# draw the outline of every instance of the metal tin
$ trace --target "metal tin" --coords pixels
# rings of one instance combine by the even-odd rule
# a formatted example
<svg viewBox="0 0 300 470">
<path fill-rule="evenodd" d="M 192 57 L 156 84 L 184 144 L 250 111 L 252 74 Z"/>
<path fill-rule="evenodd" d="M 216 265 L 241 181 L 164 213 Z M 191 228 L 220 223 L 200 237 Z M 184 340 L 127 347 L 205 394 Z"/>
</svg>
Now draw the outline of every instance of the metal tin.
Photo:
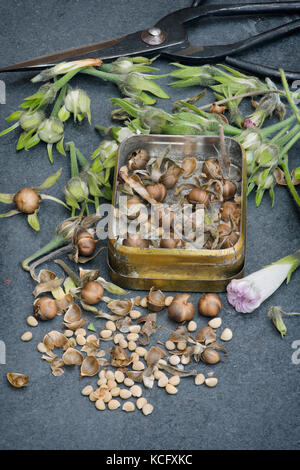
<svg viewBox="0 0 300 470">
<path fill-rule="evenodd" d="M 214 292 L 223 292 L 231 279 L 242 277 L 245 263 L 246 241 L 246 158 L 242 147 L 236 140 L 226 137 L 225 142 L 230 150 L 230 162 L 239 168 L 242 176 L 241 183 L 241 219 L 240 238 L 234 247 L 226 249 L 211 250 L 207 249 L 173 249 L 151 248 L 134 248 L 123 246 L 113 238 L 109 238 L 108 249 L 108 263 L 111 279 L 122 287 L 137 290 L 148 290 L 153 286 L 167 291 Z M 219 147 L 219 137 L 209 136 L 198 136 L 136 135 L 125 140 L 120 146 L 118 156 L 118 163 L 114 174 L 113 206 L 116 199 L 117 177 L 120 167 L 126 164 L 128 154 L 137 148 L 146 148 L 151 156 L 159 156 L 169 145 L 172 158 L 181 160 L 186 157 L 193 156 L 200 161 L 216 156 L 216 151 Z"/>
</svg>

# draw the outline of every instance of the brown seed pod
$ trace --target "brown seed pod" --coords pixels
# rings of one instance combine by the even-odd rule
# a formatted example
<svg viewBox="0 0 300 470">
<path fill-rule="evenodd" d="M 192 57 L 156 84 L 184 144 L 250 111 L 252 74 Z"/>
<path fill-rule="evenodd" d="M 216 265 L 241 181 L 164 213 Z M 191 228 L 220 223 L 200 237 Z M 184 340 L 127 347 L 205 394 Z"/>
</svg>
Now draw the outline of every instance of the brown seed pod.
<svg viewBox="0 0 300 470">
<path fill-rule="evenodd" d="M 137 248 L 148 248 L 149 246 L 149 240 L 145 239 L 142 238 L 141 235 L 137 234 L 129 234 L 127 238 L 123 240 L 123 245 L 128 247 Z"/>
<path fill-rule="evenodd" d="M 230 248 L 232 247 L 238 242 L 239 238 L 239 234 L 236 232 L 232 231 L 229 235 L 223 238 L 221 236 L 219 239 L 220 244 L 220 248 Z"/>
<path fill-rule="evenodd" d="M 127 206 L 127 215 L 128 219 L 132 220 L 138 217 L 139 216 L 142 204 L 140 199 L 138 196 L 134 195 L 134 196 L 128 199 L 126 204 Z"/>
<path fill-rule="evenodd" d="M 169 167 L 162 175 L 159 180 L 159 183 L 162 183 L 165 187 L 165 188 L 169 189 L 175 186 L 179 178 L 179 177 L 183 172 L 182 168 L 174 164 Z"/>
<path fill-rule="evenodd" d="M 129 170 L 140 170 L 145 169 L 150 158 L 150 156 L 147 150 L 140 148 L 131 152 L 128 157 L 128 166 Z"/>
<path fill-rule="evenodd" d="M 12 386 L 16 388 L 21 388 L 27 385 L 28 381 L 29 381 L 29 377 L 19 373 L 7 373 L 7 379 Z"/>
<path fill-rule="evenodd" d="M 207 178 L 215 180 L 216 179 L 223 179 L 223 174 L 221 165 L 220 161 L 216 158 L 210 158 L 206 160 L 205 160 L 202 167 L 202 173 L 204 173 L 207 177 Z"/>
<path fill-rule="evenodd" d="M 38 193 L 37 195 L 36 191 L 31 188 L 29 188 L 25 187 L 15 194 L 14 199 L 14 201 L 19 211 L 23 212 L 24 213 L 31 214 L 35 212 L 38 208 L 40 199 Z"/>
<path fill-rule="evenodd" d="M 159 184 L 149 185 L 146 188 L 150 196 L 158 202 L 163 202 L 166 196 L 167 192 L 166 187 L 163 185 L 165 184 L 157 183 Z"/>
<path fill-rule="evenodd" d="M 177 322 L 182 322 L 191 320 L 194 316 L 194 307 L 192 303 L 188 303 L 188 299 L 190 298 L 190 294 L 179 294 L 174 297 L 172 302 L 168 308 L 168 312 L 169 318 Z"/>
<path fill-rule="evenodd" d="M 147 297 L 147 305 L 149 310 L 153 312 L 157 312 L 162 310 L 165 306 L 165 297 L 163 293 L 159 290 L 155 290 L 155 289 L 156 288 L 152 287 Z"/>
<path fill-rule="evenodd" d="M 189 202 L 192 204 L 202 204 L 208 207 L 210 202 L 210 197 L 209 193 L 205 190 L 201 188 L 193 188 L 190 192 L 187 197 Z"/>
<path fill-rule="evenodd" d="M 221 219 L 225 221 L 225 222 L 229 222 L 230 220 L 230 216 L 235 220 L 240 219 L 241 214 L 241 210 L 240 205 L 234 202 L 225 201 L 220 208 Z"/>
<path fill-rule="evenodd" d="M 160 241 L 160 248 L 173 249 L 175 249 L 177 246 L 180 240 L 178 239 L 171 238 L 165 239 L 162 238 Z"/>
<path fill-rule="evenodd" d="M 195 171 L 197 167 L 197 161 L 195 157 L 186 157 L 182 162 L 182 168 L 184 172 L 182 176 L 184 177 L 182 178 L 189 178 Z"/>
<path fill-rule="evenodd" d="M 216 294 L 212 293 L 208 293 L 200 297 L 198 304 L 198 310 L 201 315 L 209 317 L 213 317 L 217 316 L 222 307 L 222 303 L 219 296 Z"/>
<path fill-rule="evenodd" d="M 220 362 L 220 356 L 218 352 L 212 348 L 208 347 L 201 353 L 201 360 L 207 364 L 215 364 L 219 362 Z"/>
<path fill-rule="evenodd" d="M 237 188 L 236 184 L 232 181 L 228 180 L 224 180 L 222 186 L 223 197 L 225 201 L 226 201 L 234 197 L 235 193 L 236 195 Z"/>
<path fill-rule="evenodd" d="M 94 252 L 96 245 L 96 241 L 95 241 L 93 236 L 87 231 L 82 231 L 84 232 L 80 232 L 77 236 L 77 245 L 79 253 L 82 256 L 91 256 Z"/>
<path fill-rule="evenodd" d="M 49 297 L 41 297 L 37 299 L 36 299 L 33 306 L 34 310 L 34 314 L 38 319 L 46 321 L 47 320 L 53 319 L 56 315 L 58 310 L 57 305 L 55 300 Z"/>
<path fill-rule="evenodd" d="M 210 327 L 209 326 L 205 326 L 199 330 L 196 338 L 197 342 L 205 343 L 205 345 L 211 344 L 211 343 L 215 342 L 217 338 L 216 335 L 215 331 Z"/>
<path fill-rule="evenodd" d="M 96 304 L 100 301 L 101 301 L 104 294 L 104 290 L 102 286 L 99 282 L 95 281 L 90 281 L 85 284 L 85 285 L 81 290 L 81 297 L 83 301 L 90 305 L 92 305 Z"/>
</svg>

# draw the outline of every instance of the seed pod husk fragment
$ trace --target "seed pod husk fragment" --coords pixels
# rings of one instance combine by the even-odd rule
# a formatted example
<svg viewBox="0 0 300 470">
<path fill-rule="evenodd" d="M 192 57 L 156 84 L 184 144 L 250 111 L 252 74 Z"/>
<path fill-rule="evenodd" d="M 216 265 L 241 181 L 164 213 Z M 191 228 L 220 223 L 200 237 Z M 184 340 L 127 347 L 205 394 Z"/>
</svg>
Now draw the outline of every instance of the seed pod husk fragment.
<svg viewBox="0 0 300 470">
<path fill-rule="evenodd" d="M 147 297 L 147 305 L 149 310 L 153 312 L 157 312 L 162 310 L 165 306 L 165 297 L 161 290 L 155 290 L 155 287 L 152 287 Z"/>
<path fill-rule="evenodd" d="M 190 298 L 190 294 L 177 294 L 168 308 L 168 312 L 169 318 L 177 322 L 189 321 L 193 318 L 194 314 L 194 306 L 190 301 L 188 304 L 188 299 Z"/>
<path fill-rule="evenodd" d="M 81 365 L 81 375 L 80 377 L 88 376 L 90 377 L 95 375 L 99 372 L 100 366 L 98 361 L 95 357 L 91 356 L 87 356 L 83 361 Z"/>
<path fill-rule="evenodd" d="M 16 388 L 21 388 L 26 386 L 29 380 L 29 377 L 19 373 L 7 373 L 7 379 L 12 386 Z"/>
<path fill-rule="evenodd" d="M 196 339 L 198 342 L 203 343 L 206 345 L 210 344 L 216 341 L 216 334 L 215 332 L 211 327 L 207 326 L 202 328 L 198 331 L 198 333 Z"/>
</svg>

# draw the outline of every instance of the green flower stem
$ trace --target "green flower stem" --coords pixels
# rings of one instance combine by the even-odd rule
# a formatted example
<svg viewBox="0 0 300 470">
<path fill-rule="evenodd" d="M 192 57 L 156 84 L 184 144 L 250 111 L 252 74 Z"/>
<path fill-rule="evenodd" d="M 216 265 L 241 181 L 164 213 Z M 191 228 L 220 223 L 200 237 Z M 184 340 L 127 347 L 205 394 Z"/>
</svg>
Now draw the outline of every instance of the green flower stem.
<svg viewBox="0 0 300 470">
<path fill-rule="evenodd" d="M 287 143 L 281 151 L 280 154 L 280 158 L 282 158 L 288 151 L 300 138 L 300 131 L 298 128 L 298 133 Z"/>
<path fill-rule="evenodd" d="M 98 213 L 99 207 L 99 197 L 96 197 L 95 195 L 94 200 L 95 212 Z"/>
<path fill-rule="evenodd" d="M 83 71 L 85 69 L 77 69 L 67 73 L 58 80 L 54 82 L 53 83 L 53 87 L 58 91 L 72 79 L 79 71 Z"/>
<path fill-rule="evenodd" d="M 300 131 L 300 126 L 298 125 L 296 125 L 291 131 L 287 133 L 278 140 L 276 141 L 277 145 L 282 146 L 283 146 L 293 137 Z"/>
<path fill-rule="evenodd" d="M 300 207 L 300 197 L 297 192 L 293 184 L 291 179 L 289 170 L 288 165 L 288 155 L 286 154 L 283 159 L 283 160 L 280 165 L 284 173 L 287 185 L 289 190 L 297 205 Z"/>
<path fill-rule="evenodd" d="M 296 116 L 299 123 L 300 123 L 300 112 L 295 103 L 290 92 L 286 78 L 285 74 L 283 69 L 279 69 L 280 73 L 282 82 L 286 95 L 288 101 Z"/>
<path fill-rule="evenodd" d="M 87 68 L 79 70 L 82 73 L 94 76 L 100 78 L 104 80 L 107 80 L 117 84 L 120 84 L 122 80 L 120 76 L 120 75 L 112 73 L 104 72 L 106 71 L 97 70 L 91 67 L 87 67 Z"/>
<path fill-rule="evenodd" d="M 29 264 L 33 261 L 42 256 L 47 254 L 52 251 L 58 248 L 67 244 L 68 243 L 66 239 L 61 235 L 56 235 L 52 240 L 43 247 L 27 258 L 22 262 L 22 268 L 27 271 L 29 271 Z"/>
<path fill-rule="evenodd" d="M 296 119 L 296 118 L 294 115 L 290 117 L 273 125 L 271 125 L 259 130 L 260 134 L 262 137 L 266 137 L 271 134 L 293 123 Z"/>
<path fill-rule="evenodd" d="M 58 113 L 63 103 L 66 93 L 68 89 L 68 85 L 66 83 L 61 89 L 61 90 L 53 108 L 51 113 L 50 117 L 57 117 L 58 115 Z"/>
<path fill-rule="evenodd" d="M 79 162 L 82 167 L 85 168 L 89 166 L 89 162 L 88 161 L 80 151 L 80 150 L 76 148 L 76 155 Z"/>
<path fill-rule="evenodd" d="M 74 142 L 70 142 L 69 145 L 70 156 L 71 164 L 71 177 L 77 177 L 79 176 L 78 163 L 77 164 L 76 148 Z"/>
<path fill-rule="evenodd" d="M 279 146 L 280 144 L 281 138 L 286 136 L 289 130 L 290 126 L 291 125 L 289 125 L 285 127 L 273 137 L 270 141 L 272 143 L 278 143 Z"/>
</svg>

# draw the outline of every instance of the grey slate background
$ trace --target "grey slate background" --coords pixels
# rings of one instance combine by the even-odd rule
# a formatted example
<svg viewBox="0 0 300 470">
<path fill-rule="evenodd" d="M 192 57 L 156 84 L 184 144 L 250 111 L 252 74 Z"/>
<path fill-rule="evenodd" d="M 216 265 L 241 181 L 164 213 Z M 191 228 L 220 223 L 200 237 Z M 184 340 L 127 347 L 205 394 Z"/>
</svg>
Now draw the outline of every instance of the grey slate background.
<svg viewBox="0 0 300 470">
<path fill-rule="evenodd" d="M 0 276 L 1 306 L 0 339 L 6 342 L 8 364 L 0 366 L 0 448 L 5 449 L 298 449 L 300 444 L 299 401 L 299 384 L 300 366 L 291 363 L 293 341 L 300 339 L 300 324 L 298 318 L 287 319 L 288 333 L 283 341 L 265 316 L 270 305 L 281 305 L 286 311 L 299 311 L 299 291 L 300 269 L 294 274 L 289 286 L 283 286 L 252 315 L 237 314 L 228 304 L 223 294 L 224 307 L 222 311 L 223 325 L 231 328 L 235 335 L 228 346 L 229 357 L 213 368 L 220 384 L 214 389 L 193 386 L 191 379 L 182 380 L 177 396 L 170 396 L 156 387 L 144 395 L 156 406 L 153 414 L 146 418 L 139 412 L 128 415 L 121 411 L 98 413 L 91 402 L 79 395 L 83 385 L 97 381 L 84 379 L 79 384 L 77 371 L 68 369 L 62 377 L 52 377 L 47 364 L 40 359 L 36 346 L 46 332 L 59 327 L 62 317 L 33 329 L 34 339 L 29 343 L 22 343 L 19 338 L 28 328 L 24 319 L 31 313 L 33 282 L 20 266 L 22 260 L 49 240 L 57 223 L 67 216 L 64 209 L 52 202 L 43 203 L 39 216 L 42 229 L 38 235 L 28 227 L 22 215 L 1 221 L 1 272 Z M 0 0 L 0 66 L 63 48 L 109 39 L 149 26 L 170 11 L 190 5 L 186 0 L 110 0 L 70 0 L 10 1 Z M 248 221 L 247 274 L 299 248 L 299 213 L 285 189 L 276 190 L 276 206 L 272 209 L 267 195 L 259 209 L 255 207 L 253 195 L 248 199 Z M 69 176 L 68 158 L 56 155 L 53 167 L 48 163 L 45 146 L 39 145 L 28 153 L 15 151 L 18 131 L 0 139 L 1 192 L 13 192 L 24 186 L 36 185 L 62 166 L 63 174 L 58 184 L 49 191 L 62 197 L 62 189 Z M 265 30 L 291 18 L 256 18 L 208 21 L 192 28 L 192 41 L 205 44 L 228 42 Z M 243 57 L 269 64 L 299 70 L 299 34 L 245 53 Z M 73 80 L 87 91 L 92 100 L 93 123 L 109 124 L 109 97 L 118 96 L 116 88 L 91 77 Z M 4 118 L 17 108 L 21 101 L 37 89 L 28 80 L 29 74 L 7 74 L 0 77 L 6 84 L 7 103 L 0 106 L 0 129 L 6 126 Z M 66 125 L 66 133 L 88 157 L 99 142 L 99 135 L 85 122 L 80 126 Z M 17 371 L 30 375 L 30 383 L 25 390 L 12 389 L 6 381 L 8 371 Z M 168 78 L 162 82 L 172 99 L 191 96 L 197 89 L 167 89 Z M 299 143 L 290 153 L 290 167 L 299 166 Z M 91 265 L 99 267 L 103 276 L 108 277 L 104 255 Z M 163 73 L 171 70 L 166 61 L 160 60 L 158 64 Z M 170 326 L 165 312 L 159 315 L 159 324 Z M 162 330 L 156 334 L 156 339 L 166 339 L 166 333 Z M 206 324 L 205 319 L 196 317 L 199 327 Z M 158 104 L 171 110 L 170 101 Z M 208 367 L 200 364 L 199 371 L 208 372 Z M 195 305 L 200 294 L 192 294 Z M 94 316 L 86 315 L 91 322 Z M 95 325 L 103 325 L 99 319 Z M 211 101 L 209 94 L 204 100 Z M 1 205 L 2 212 L 7 206 Z"/>
</svg>

